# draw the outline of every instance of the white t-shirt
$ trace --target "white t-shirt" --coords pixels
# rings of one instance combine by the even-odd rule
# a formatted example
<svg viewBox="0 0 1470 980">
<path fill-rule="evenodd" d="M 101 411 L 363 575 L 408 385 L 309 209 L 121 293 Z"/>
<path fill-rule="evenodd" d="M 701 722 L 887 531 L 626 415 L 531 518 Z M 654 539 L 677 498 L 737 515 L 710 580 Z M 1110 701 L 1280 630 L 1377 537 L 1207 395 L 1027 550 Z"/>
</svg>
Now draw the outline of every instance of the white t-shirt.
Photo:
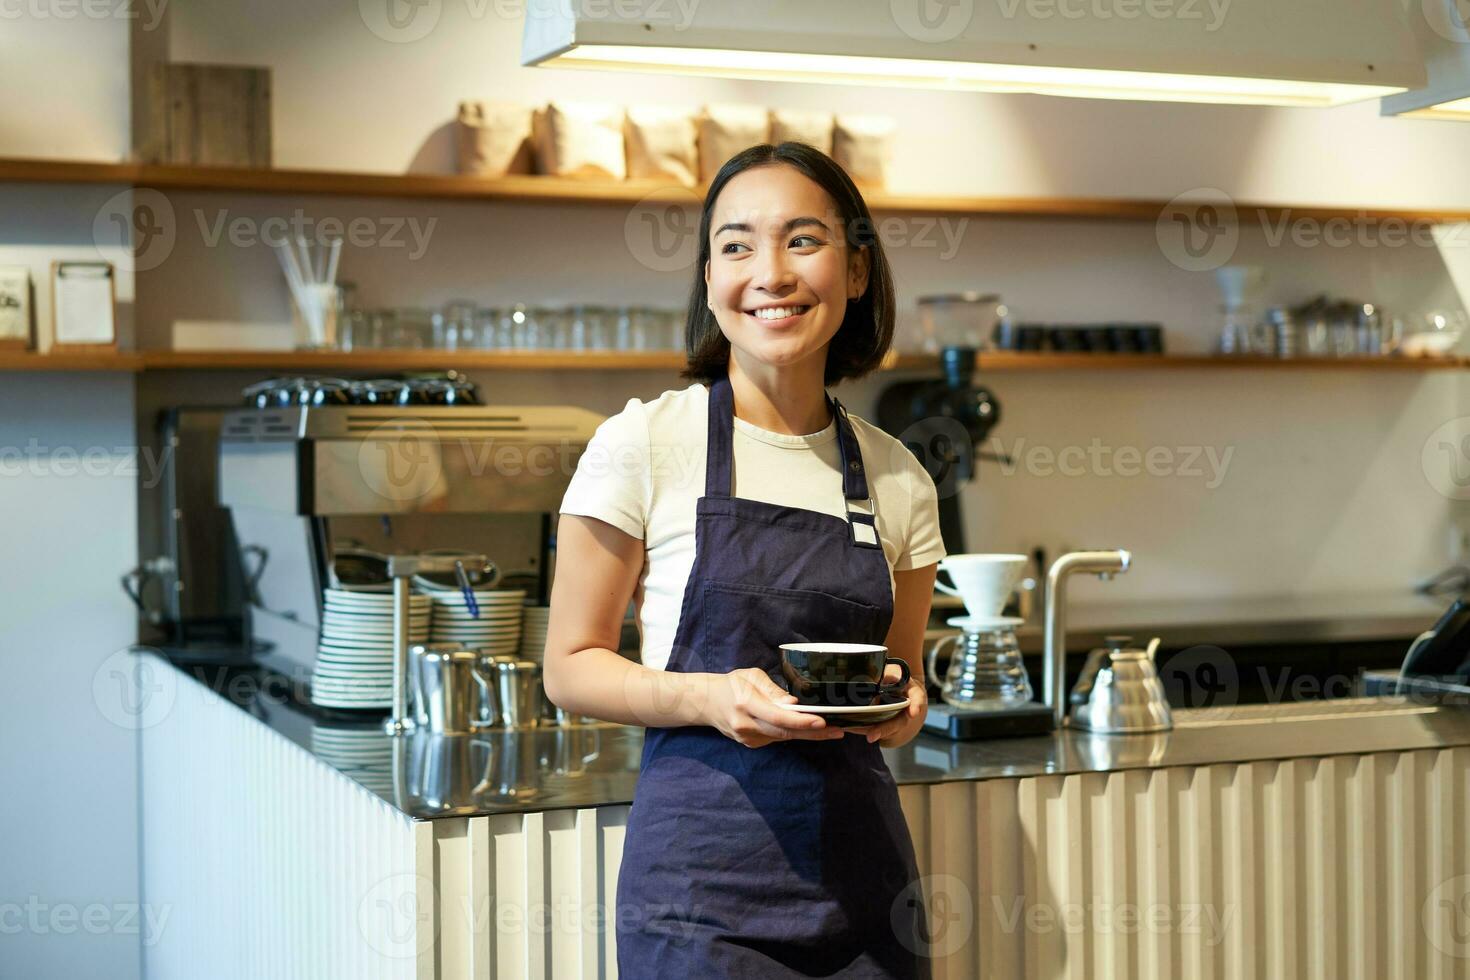
<svg viewBox="0 0 1470 980">
<path fill-rule="evenodd" d="M 644 665 L 665 669 L 673 645 L 685 590 L 695 557 L 696 503 L 705 490 L 709 390 L 704 384 L 695 384 L 683 390 L 667 391 L 649 403 L 630 398 L 623 411 L 603 421 L 583 454 L 560 507 L 560 513 L 594 517 L 645 541 L 645 560 L 635 598 Z M 793 435 L 770 432 L 736 417 L 733 421 L 734 496 L 847 517 L 848 504 L 843 495 L 840 456 L 835 419 L 817 434 Z M 945 555 L 939 528 L 937 495 L 931 478 L 902 442 L 849 412 L 861 453 L 892 586 L 892 571 L 932 565 Z M 852 501 L 853 509 L 867 511 L 867 501 Z"/>
</svg>

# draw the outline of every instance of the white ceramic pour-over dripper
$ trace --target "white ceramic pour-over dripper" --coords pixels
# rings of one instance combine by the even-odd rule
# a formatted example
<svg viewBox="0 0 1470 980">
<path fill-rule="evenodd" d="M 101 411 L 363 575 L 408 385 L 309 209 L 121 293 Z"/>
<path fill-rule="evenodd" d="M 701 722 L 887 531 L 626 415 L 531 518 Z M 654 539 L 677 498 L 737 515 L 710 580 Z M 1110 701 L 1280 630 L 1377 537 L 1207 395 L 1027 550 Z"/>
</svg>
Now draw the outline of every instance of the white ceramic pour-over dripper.
<svg viewBox="0 0 1470 980">
<path fill-rule="evenodd" d="M 1028 559 L 1022 554 L 962 554 L 946 557 L 939 562 L 939 569 L 948 573 L 955 585 L 954 589 L 936 580 L 935 588 L 947 594 L 961 598 L 970 616 L 991 617 L 1000 615 L 1008 599 L 1021 579 Z"/>
</svg>

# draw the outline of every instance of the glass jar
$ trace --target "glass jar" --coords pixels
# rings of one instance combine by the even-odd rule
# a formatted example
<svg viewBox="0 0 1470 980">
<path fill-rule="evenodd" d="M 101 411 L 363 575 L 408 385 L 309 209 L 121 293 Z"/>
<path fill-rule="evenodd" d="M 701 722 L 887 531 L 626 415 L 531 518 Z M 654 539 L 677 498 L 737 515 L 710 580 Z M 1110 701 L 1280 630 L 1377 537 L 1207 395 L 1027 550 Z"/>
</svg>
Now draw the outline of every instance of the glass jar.
<svg viewBox="0 0 1470 980">
<path fill-rule="evenodd" d="M 657 333 L 658 319 L 656 312 L 645 307 L 636 307 L 628 310 L 628 349 L 642 351 L 657 349 L 659 346 Z"/>
<path fill-rule="evenodd" d="M 499 345 L 499 327 L 501 316 L 501 311 L 493 308 L 479 309 L 476 314 L 476 349 L 492 349 Z"/>
<path fill-rule="evenodd" d="M 339 334 L 339 346 L 342 351 L 349 351 L 373 347 L 371 315 L 367 311 L 359 310 L 352 310 L 343 317 Z"/>
<path fill-rule="evenodd" d="M 1328 321 L 1325 315 L 1315 311 L 1304 316 L 1298 324 L 1298 346 L 1301 354 L 1311 357 L 1323 357 L 1331 354 L 1331 346 Z"/>
<path fill-rule="evenodd" d="M 1357 338 L 1355 317 L 1345 311 L 1337 310 L 1329 318 L 1329 341 L 1331 354 L 1335 357 L 1347 357 L 1357 353 Z"/>
<path fill-rule="evenodd" d="M 921 297 L 917 300 L 923 338 L 922 348 L 927 352 L 936 353 L 945 347 L 959 347 L 980 350 L 988 349 L 997 324 L 1004 308 L 999 295 L 965 292 Z"/>
<path fill-rule="evenodd" d="M 437 345 L 447 350 L 473 349 L 476 345 L 476 307 L 473 302 L 466 300 L 452 300 L 443 306 L 438 316 L 435 334 Z"/>
<path fill-rule="evenodd" d="M 939 687 L 943 701 L 957 707 L 979 710 L 994 710 L 1016 707 L 1031 701 L 1032 691 L 1014 629 L 1024 621 L 1013 617 L 967 617 L 948 619 L 949 624 L 961 628 L 960 634 L 943 638 L 930 649 L 926 661 L 926 672 L 931 683 Z M 944 647 L 952 647 L 949 664 L 942 679 L 936 672 L 937 658 Z"/>
<path fill-rule="evenodd" d="M 524 311 L 523 317 L 517 326 L 519 339 L 517 346 L 529 350 L 543 350 L 549 348 L 549 338 L 546 331 L 550 311 L 543 307 L 532 307 Z"/>
<path fill-rule="evenodd" d="M 581 351 L 588 349 L 591 330 L 592 308 L 584 304 L 579 304 L 571 308 L 571 313 L 566 347 L 570 350 Z"/>
<path fill-rule="evenodd" d="M 608 311 L 611 328 L 610 345 L 613 349 L 626 351 L 634 349 L 632 343 L 632 309 L 628 307 L 619 307 Z"/>
<path fill-rule="evenodd" d="M 400 308 L 395 311 L 387 341 L 384 346 L 403 349 L 423 349 L 435 346 L 435 328 L 434 315 L 428 310 L 417 308 Z"/>
<path fill-rule="evenodd" d="M 1356 344 L 1358 353 L 1376 355 L 1382 353 L 1384 348 L 1383 325 L 1381 311 L 1373 304 L 1362 304 L 1356 310 Z"/>
<path fill-rule="evenodd" d="M 602 306 L 589 306 L 587 312 L 586 349 L 600 351 L 611 349 L 613 345 L 612 334 L 615 318 L 612 310 Z"/>
<path fill-rule="evenodd" d="M 1219 337 L 1219 352 L 1225 355 L 1241 355 L 1250 352 L 1250 315 L 1241 310 L 1224 308 L 1222 312 L 1222 324 Z"/>
<path fill-rule="evenodd" d="M 544 346 L 549 349 L 560 350 L 567 349 L 570 342 L 569 337 L 572 318 L 571 314 L 566 308 L 547 308 L 539 312 L 541 324 L 541 334 Z"/>
</svg>

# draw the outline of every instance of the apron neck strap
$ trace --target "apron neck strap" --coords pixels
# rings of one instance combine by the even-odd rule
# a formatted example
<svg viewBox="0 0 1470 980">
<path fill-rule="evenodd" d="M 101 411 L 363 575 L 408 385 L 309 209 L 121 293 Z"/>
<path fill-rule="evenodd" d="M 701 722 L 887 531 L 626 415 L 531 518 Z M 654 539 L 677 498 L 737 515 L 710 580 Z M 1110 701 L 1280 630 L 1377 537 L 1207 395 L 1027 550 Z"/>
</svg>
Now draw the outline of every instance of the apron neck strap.
<svg viewBox="0 0 1470 980">
<path fill-rule="evenodd" d="M 712 385 L 709 392 L 708 425 L 705 495 L 711 497 L 729 497 L 733 488 L 733 391 L 728 377 L 722 377 Z M 826 396 L 836 422 L 843 480 L 844 497 L 848 500 L 868 500 L 869 494 L 860 448 L 845 408 L 833 396 Z"/>
</svg>

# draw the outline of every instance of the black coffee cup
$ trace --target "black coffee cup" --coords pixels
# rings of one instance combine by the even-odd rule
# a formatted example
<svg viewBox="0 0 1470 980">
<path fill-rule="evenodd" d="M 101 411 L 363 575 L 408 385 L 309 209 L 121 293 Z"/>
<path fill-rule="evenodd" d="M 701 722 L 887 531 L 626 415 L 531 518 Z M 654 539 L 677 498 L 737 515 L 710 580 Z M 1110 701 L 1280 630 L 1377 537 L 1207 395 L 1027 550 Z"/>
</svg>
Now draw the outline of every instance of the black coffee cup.
<svg viewBox="0 0 1470 980">
<path fill-rule="evenodd" d="M 887 647 L 879 645 L 848 643 L 818 643 L 790 643 L 781 645 L 781 669 L 787 688 L 802 704 L 838 707 L 872 705 L 884 694 L 897 694 L 904 690 L 910 678 L 910 667 L 904 660 L 887 656 Z M 881 683 L 886 664 L 898 665 L 901 671 L 900 679 L 891 685 Z"/>
</svg>

